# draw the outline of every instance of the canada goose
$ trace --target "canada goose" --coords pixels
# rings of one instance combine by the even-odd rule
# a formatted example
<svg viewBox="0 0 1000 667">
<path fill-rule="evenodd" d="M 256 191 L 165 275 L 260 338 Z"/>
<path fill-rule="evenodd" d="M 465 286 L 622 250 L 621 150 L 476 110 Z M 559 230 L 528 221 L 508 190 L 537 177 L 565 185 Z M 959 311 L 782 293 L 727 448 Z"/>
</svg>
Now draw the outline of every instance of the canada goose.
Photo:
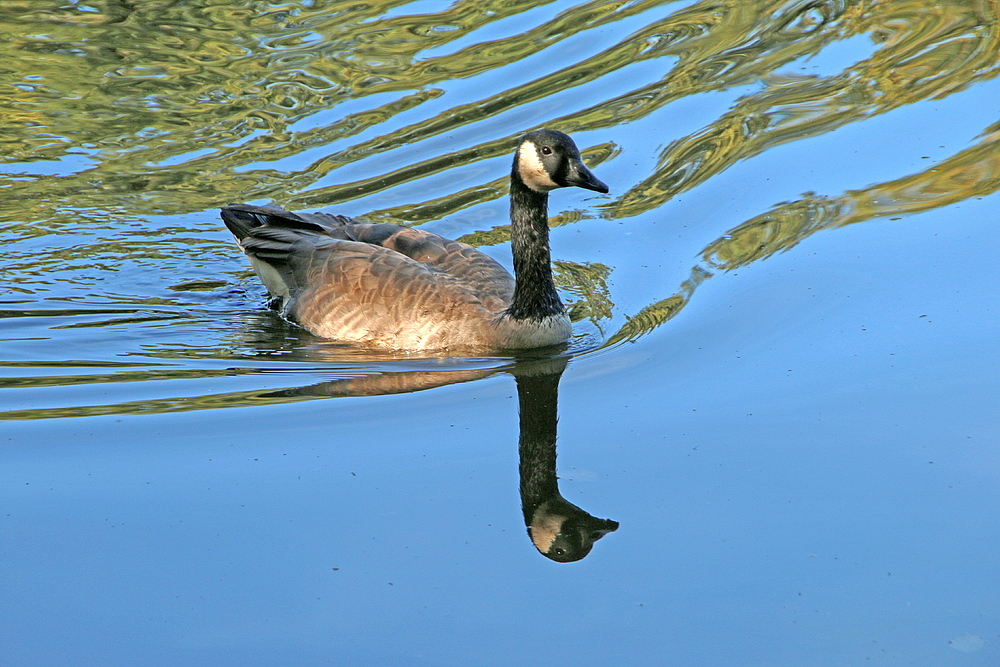
<svg viewBox="0 0 1000 667">
<path fill-rule="evenodd" d="M 552 279 L 547 212 L 548 191 L 571 185 L 607 194 L 609 188 L 587 169 L 573 140 L 561 131 L 537 130 L 522 137 L 515 155 L 510 180 L 510 212 L 514 278 L 496 261 L 471 246 L 424 231 L 386 223 L 368 224 L 342 216 L 322 213 L 292 213 L 273 206 L 232 205 L 222 208 L 221 215 L 285 317 L 321 337 L 372 347 L 403 350 L 492 349 L 524 349 L 553 345 L 569 339 L 571 326 Z"/>
</svg>

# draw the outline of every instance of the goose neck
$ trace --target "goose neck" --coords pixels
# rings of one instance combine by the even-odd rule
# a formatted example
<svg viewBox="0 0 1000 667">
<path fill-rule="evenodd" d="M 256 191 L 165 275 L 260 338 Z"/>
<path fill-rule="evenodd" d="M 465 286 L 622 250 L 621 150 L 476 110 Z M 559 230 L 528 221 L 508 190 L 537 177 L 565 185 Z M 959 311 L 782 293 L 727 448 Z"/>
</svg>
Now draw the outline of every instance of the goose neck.
<svg viewBox="0 0 1000 667">
<path fill-rule="evenodd" d="M 538 320 L 565 312 L 553 283 L 550 253 L 547 207 L 548 193 L 531 190 L 521 181 L 515 169 L 511 179 L 510 208 L 512 249 L 515 281 L 514 297 L 507 313 L 513 319 L 525 320 L 530 319 Z"/>
</svg>

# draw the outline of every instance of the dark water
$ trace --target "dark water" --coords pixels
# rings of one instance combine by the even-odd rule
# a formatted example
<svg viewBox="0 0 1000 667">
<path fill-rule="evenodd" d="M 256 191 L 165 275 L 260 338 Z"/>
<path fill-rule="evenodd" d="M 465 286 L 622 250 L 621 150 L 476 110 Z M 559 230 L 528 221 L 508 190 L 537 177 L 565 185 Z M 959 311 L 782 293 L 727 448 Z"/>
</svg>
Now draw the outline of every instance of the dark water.
<svg viewBox="0 0 1000 667">
<path fill-rule="evenodd" d="M 10 0 L 0 3 L 0 141 L 0 523 L 0 665 L 501 665 L 552 660 L 583 665 L 997 665 L 1000 661 L 998 340 L 1000 217 L 1000 10 L 994 2 L 774 2 L 406 3 Z M 611 194 L 559 191 L 551 199 L 556 280 L 575 319 L 573 342 L 562 352 L 476 359 L 374 354 L 322 341 L 277 318 L 214 209 L 232 201 L 263 201 L 416 225 L 472 243 L 509 265 L 505 177 L 517 136 L 540 125 L 571 132 Z M 525 531 L 526 513 L 554 503 L 580 527 L 563 564 L 540 556 Z"/>
</svg>

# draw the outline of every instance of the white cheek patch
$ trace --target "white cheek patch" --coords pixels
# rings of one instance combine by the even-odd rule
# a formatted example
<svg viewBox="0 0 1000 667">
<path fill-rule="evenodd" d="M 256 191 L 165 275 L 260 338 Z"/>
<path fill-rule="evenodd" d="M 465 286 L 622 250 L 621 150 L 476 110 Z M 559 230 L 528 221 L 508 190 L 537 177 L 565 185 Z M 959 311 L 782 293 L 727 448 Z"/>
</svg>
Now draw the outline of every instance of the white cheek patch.
<svg viewBox="0 0 1000 667">
<path fill-rule="evenodd" d="M 540 192 L 546 192 L 559 187 L 550 177 L 539 156 L 536 146 L 531 141 L 524 141 L 518 149 L 518 171 L 522 181 L 531 189 Z"/>
<path fill-rule="evenodd" d="M 559 534 L 565 517 L 557 515 L 547 515 L 540 518 L 536 516 L 532 524 L 529 528 L 532 541 L 538 550 L 542 553 L 548 553 Z"/>
</svg>

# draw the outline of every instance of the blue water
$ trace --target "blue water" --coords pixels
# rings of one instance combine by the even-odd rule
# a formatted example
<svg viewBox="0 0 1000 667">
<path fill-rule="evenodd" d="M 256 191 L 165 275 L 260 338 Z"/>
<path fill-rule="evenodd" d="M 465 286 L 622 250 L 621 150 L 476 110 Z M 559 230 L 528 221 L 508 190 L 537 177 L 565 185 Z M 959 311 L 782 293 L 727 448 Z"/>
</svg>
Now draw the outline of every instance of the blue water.
<svg viewBox="0 0 1000 667">
<path fill-rule="evenodd" d="M 1 337 L 0 434 L 0 665 L 505 665 L 554 661 L 578 665 L 790 666 L 1000 665 L 1000 557 L 995 526 L 1000 496 L 998 350 L 1000 198 L 971 166 L 958 174 L 985 184 L 952 201 L 868 218 L 805 236 L 786 251 L 724 272 L 708 265 L 701 252 L 741 224 L 811 192 L 830 199 L 923 172 L 995 134 L 998 81 L 986 76 L 944 97 L 917 100 L 883 114 L 767 148 L 647 211 L 618 217 L 607 207 L 649 175 L 670 143 L 700 132 L 757 89 L 753 83 L 683 98 L 639 119 L 573 133 L 582 147 L 612 141 L 621 152 L 594 170 L 613 190 L 607 198 L 569 191 L 553 193 L 552 214 L 580 209 L 583 219 L 552 229 L 553 258 L 608 266 L 612 317 L 575 327 L 593 337 L 578 346 L 559 384 L 558 470 L 561 495 L 595 516 L 621 522 L 578 563 L 557 563 L 540 556 L 527 536 L 519 499 L 517 363 L 505 357 L 455 360 L 355 356 L 284 324 L 264 307 L 264 294 L 219 222 L 215 207 L 155 214 L 136 205 L 81 207 L 78 221 L 51 225 L 9 212 Z M 314 189 L 357 180 L 514 132 L 549 112 L 521 118 L 516 111 L 467 131 L 407 146 L 307 185 Z M 448 171 L 334 208 L 354 214 L 441 196 L 504 176 L 506 155 Z M 709 272 L 676 316 L 630 340 L 592 351 L 647 305 L 676 293 L 696 265 Z M 344 380 L 417 372 L 452 374 L 439 387 L 387 395 L 345 396 Z M 499 197 L 451 213 L 425 227 L 458 236 L 504 224 L 507 203 Z M 835 54 L 789 65 L 835 71 L 872 56 L 873 44 L 854 37 Z M 251 169 L 306 169 L 318 156 L 304 153 Z M 472 79 L 458 81 L 451 105 L 485 96 Z M 403 115 L 346 142 L 349 146 L 415 121 Z M 573 5 L 559 2 L 532 15 L 539 24 Z M 69 177 L 94 160 L 78 156 L 61 167 Z M 483 248 L 509 266 L 508 243 Z M 561 51 L 551 70 L 587 56 Z M 423 3 L 392 10 L 397 16 L 430 11 Z M 154 192 L 146 198 L 168 210 L 175 200 Z M 73 199 L 43 202 L 65 213 Z M 683 6 L 663 5 L 657 19 Z M 575 107 L 572 94 L 552 102 Z"/>
</svg>

